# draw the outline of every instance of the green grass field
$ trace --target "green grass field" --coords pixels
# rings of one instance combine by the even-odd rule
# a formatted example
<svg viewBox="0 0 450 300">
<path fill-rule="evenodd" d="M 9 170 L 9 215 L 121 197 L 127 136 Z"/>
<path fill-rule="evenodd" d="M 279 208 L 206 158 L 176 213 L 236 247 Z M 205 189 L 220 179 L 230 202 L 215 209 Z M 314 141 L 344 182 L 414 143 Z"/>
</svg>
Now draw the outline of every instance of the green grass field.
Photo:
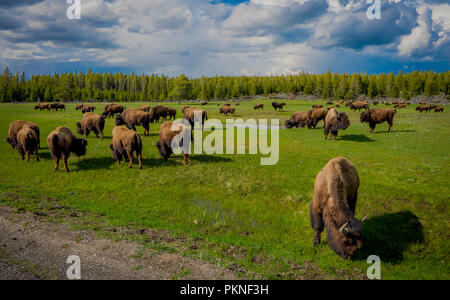
<svg viewBox="0 0 450 300">
<path fill-rule="evenodd" d="M 352 112 L 347 108 L 337 109 L 348 113 L 352 124 L 346 131 L 340 131 L 337 141 L 324 140 L 321 121 L 315 130 L 302 129 L 280 130 L 280 156 L 278 164 L 271 166 L 260 166 L 260 155 L 191 155 L 189 166 L 184 166 L 182 156 L 174 156 L 167 163 L 162 160 L 153 144 L 157 141 L 160 124 L 151 124 L 150 137 L 143 137 L 144 170 L 115 165 L 108 146 L 114 121 L 108 118 L 105 130 L 105 140 L 99 141 L 91 132 L 86 156 L 78 158 L 74 155 L 68 160 L 72 173 L 54 172 L 46 141 L 47 135 L 58 126 L 66 126 L 75 132 L 76 124 L 81 118 L 81 113 L 70 104 L 65 112 L 34 111 L 32 104 L 1 104 L 0 109 L 0 131 L 3 138 L 7 138 L 9 122 L 22 119 L 38 123 L 41 131 L 41 162 L 26 162 L 5 142 L 0 143 L 0 204 L 20 207 L 30 211 L 40 210 L 48 199 L 54 199 L 63 205 L 103 217 L 113 226 L 130 226 L 168 230 L 176 237 L 196 238 L 204 243 L 197 250 L 184 250 L 183 254 L 230 266 L 238 266 L 246 270 L 245 277 L 276 279 L 307 278 L 364 278 L 368 267 L 366 259 L 369 255 L 378 255 L 381 259 L 381 274 L 383 279 L 450 279 L 449 256 L 449 185 L 450 113 L 417 113 L 414 106 L 399 110 L 395 118 L 393 132 L 387 133 L 387 123 L 378 125 L 374 134 L 369 134 L 368 123 L 360 124 L 358 112 Z M 328 247 L 324 232 L 322 244 L 315 249 L 312 244 L 313 232 L 309 223 L 308 207 L 312 197 L 315 176 L 328 161 L 336 156 L 343 156 L 351 160 L 357 169 L 361 180 L 356 211 L 357 218 L 370 215 L 363 228 L 364 239 L 363 246 L 354 260 L 343 260 Z M 295 111 L 309 110 L 313 102 L 288 101 L 284 112 L 274 112 L 267 99 L 264 111 L 252 111 L 255 101 L 243 103 L 236 108 L 236 118 L 279 119 L 281 124 Z M 226 119 L 219 115 L 216 103 L 205 106 L 210 118 Z M 178 109 L 178 118 L 182 104 L 165 104 Z M 105 104 L 96 104 L 98 114 L 102 112 Z M 127 108 L 138 107 L 139 103 L 126 103 Z M 142 134 L 144 130 L 138 126 L 138 132 Z M 12 193 L 19 197 L 9 197 Z"/>
</svg>

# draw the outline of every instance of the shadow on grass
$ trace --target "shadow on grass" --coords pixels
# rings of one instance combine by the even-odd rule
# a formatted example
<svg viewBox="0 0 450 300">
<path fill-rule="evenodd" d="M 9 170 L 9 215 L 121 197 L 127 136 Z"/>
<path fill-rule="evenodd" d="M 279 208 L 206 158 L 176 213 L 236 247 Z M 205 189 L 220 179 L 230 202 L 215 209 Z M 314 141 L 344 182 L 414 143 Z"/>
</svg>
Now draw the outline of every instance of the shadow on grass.
<svg viewBox="0 0 450 300">
<path fill-rule="evenodd" d="M 235 161 L 229 158 L 222 157 L 210 155 L 195 155 L 193 156 L 189 156 L 189 160 L 196 161 L 204 163 L 215 163 L 228 162 L 232 162 Z"/>
<path fill-rule="evenodd" d="M 340 140 L 348 141 L 359 142 L 374 142 L 376 141 L 370 138 L 365 135 L 361 134 L 362 135 L 342 135 L 340 138 Z"/>
<path fill-rule="evenodd" d="M 114 160 L 112 157 L 102 157 L 100 158 L 88 158 L 80 160 L 75 163 L 75 166 L 80 170 L 90 170 L 107 169 L 116 162 Z"/>
<path fill-rule="evenodd" d="M 386 214 L 368 219 L 363 226 L 363 245 L 355 259 L 366 260 L 369 255 L 376 255 L 380 257 L 381 261 L 395 264 L 400 263 L 403 259 L 403 253 L 410 245 L 424 242 L 423 228 L 418 217 L 409 211 L 401 211 L 396 213 Z"/>
<path fill-rule="evenodd" d="M 416 130 L 394 130 L 390 133 L 409 133 L 417 132 Z M 372 133 L 374 134 L 387 134 L 389 133 L 386 129 L 386 131 L 376 131 Z"/>
</svg>

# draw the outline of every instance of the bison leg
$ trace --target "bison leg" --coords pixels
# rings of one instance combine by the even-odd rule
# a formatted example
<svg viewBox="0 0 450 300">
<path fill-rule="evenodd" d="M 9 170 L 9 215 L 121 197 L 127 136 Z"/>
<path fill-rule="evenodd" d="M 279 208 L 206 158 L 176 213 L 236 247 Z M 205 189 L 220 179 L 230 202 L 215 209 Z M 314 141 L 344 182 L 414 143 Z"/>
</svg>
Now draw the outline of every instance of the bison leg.
<svg viewBox="0 0 450 300">
<path fill-rule="evenodd" d="M 134 158 L 133 151 L 129 149 L 126 150 L 127 154 L 127 155 L 129 159 L 129 163 L 128 167 L 131 168 L 132 168 L 132 166 L 134 162 Z"/>
<path fill-rule="evenodd" d="M 188 154 L 183 153 L 184 159 L 184 164 L 187 165 L 189 164 Z"/>
<path fill-rule="evenodd" d="M 369 133 L 373 133 L 376 126 L 376 124 L 374 123 L 370 123 L 369 126 L 370 128 Z"/>
<path fill-rule="evenodd" d="M 391 133 L 392 131 L 393 123 L 393 119 L 389 120 L 388 121 L 389 127 L 388 132 Z"/>
<path fill-rule="evenodd" d="M 311 225 L 314 230 L 314 239 L 313 243 L 315 247 L 316 246 L 320 244 L 321 238 L 321 234 L 324 228 L 323 220 L 321 215 L 315 212 L 312 208 L 312 204 L 311 202 L 310 209 L 310 219 Z"/>
<path fill-rule="evenodd" d="M 54 170 L 57 171 L 58 171 L 59 162 L 60 158 L 59 157 L 56 157 L 55 161 L 54 159 Z"/>
<path fill-rule="evenodd" d="M 138 153 L 137 156 L 139 164 L 139 169 L 142 169 L 142 154 L 140 153 Z"/>
<path fill-rule="evenodd" d="M 327 138 L 329 134 L 329 130 L 327 126 L 325 126 L 324 129 L 325 140 L 327 140 Z"/>
<path fill-rule="evenodd" d="M 67 162 L 68 160 L 68 155 L 63 155 L 63 161 L 66 172 L 70 172 L 68 166 Z"/>
<path fill-rule="evenodd" d="M 30 160 L 30 152 L 28 149 L 26 152 L 27 162 L 31 161 Z"/>
</svg>

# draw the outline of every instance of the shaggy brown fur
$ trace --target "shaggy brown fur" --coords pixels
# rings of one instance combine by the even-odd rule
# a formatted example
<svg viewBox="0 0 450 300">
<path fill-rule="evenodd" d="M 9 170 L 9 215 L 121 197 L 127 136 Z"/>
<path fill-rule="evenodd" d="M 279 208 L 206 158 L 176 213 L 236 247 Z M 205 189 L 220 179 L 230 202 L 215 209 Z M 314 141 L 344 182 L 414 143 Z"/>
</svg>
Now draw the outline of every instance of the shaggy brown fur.
<svg viewBox="0 0 450 300">
<path fill-rule="evenodd" d="M 316 128 L 317 125 L 319 121 L 324 120 L 328 112 L 328 110 L 323 108 L 318 108 L 308 111 L 307 120 L 307 124 L 306 124 L 310 130 L 311 127 Z"/>
<path fill-rule="evenodd" d="M 18 143 L 17 140 L 17 135 L 20 130 L 26 125 L 35 131 L 37 136 L 38 142 L 38 149 L 40 149 L 40 131 L 39 126 L 34 123 L 26 121 L 20 120 L 16 120 L 18 121 L 11 122 L 9 128 L 8 138 L 6 140 L 12 147 L 15 150 Z"/>
<path fill-rule="evenodd" d="M 30 154 L 35 153 L 37 161 L 39 161 L 39 157 L 38 148 L 39 142 L 36 131 L 32 128 L 27 125 L 24 125 L 17 135 L 17 139 L 18 143 L 16 148 L 21 155 L 23 161 L 26 153 L 27 161 L 31 160 L 30 159 Z"/>
<path fill-rule="evenodd" d="M 407 105 L 405 104 L 397 104 L 397 105 L 393 107 L 396 108 L 402 109 L 407 107 Z"/>
<path fill-rule="evenodd" d="M 92 113 L 86 113 L 85 115 L 84 113 L 82 120 L 76 124 L 77 126 L 77 130 L 78 134 L 82 135 L 86 135 L 85 136 L 87 140 L 90 131 L 93 131 L 97 138 L 100 133 L 100 140 L 103 140 L 103 132 L 105 125 L 105 117 Z"/>
<path fill-rule="evenodd" d="M 134 162 L 134 158 L 133 154 L 135 151 L 139 162 L 139 169 L 142 169 L 142 142 L 141 138 L 138 133 L 134 131 L 120 126 L 116 126 L 113 130 L 112 134 L 113 136 L 112 141 L 109 146 L 111 150 L 114 160 L 116 160 L 119 166 L 123 156 L 125 160 L 129 159 L 129 163 L 128 167 L 131 168 Z"/>
<path fill-rule="evenodd" d="M 436 106 L 434 110 L 436 112 L 444 112 L 444 107 L 442 106 Z"/>
<path fill-rule="evenodd" d="M 329 100 L 325 103 L 328 105 L 333 105 L 333 101 L 331 100 Z"/>
<path fill-rule="evenodd" d="M 77 110 L 79 110 L 83 108 L 85 106 L 82 104 L 77 104 L 75 108 Z"/>
<path fill-rule="evenodd" d="M 163 121 L 168 119 L 169 117 L 169 121 L 172 117 L 175 121 L 176 115 L 176 110 L 165 106 L 159 105 L 154 107 L 153 107 L 150 118 L 150 123 L 158 122 L 162 119 Z"/>
<path fill-rule="evenodd" d="M 289 129 L 294 127 L 299 128 L 299 127 L 303 127 L 307 124 L 307 120 L 308 112 L 297 112 L 293 114 L 290 119 L 285 122 L 285 127 Z"/>
<path fill-rule="evenodd" d="M 106 104 L 104 111 L 102 115 L 105 117 L 113 117 L 117 114 L 120 114 L 125 111 L 125 107 L 121 106 L 123 105 L 113 104 L 108 104 L 107 106 Z"/>
<path fill-rule="evenodd" d="M 117 126 L 126 125 L 128 129 L 136 131 L 136 126 L 142 126 L 144 129 L 144 136 L 149 136 L 149 125 L 151 117 L 149 113 L 144 112 L 137 109 L 128 109 L 116 116 L 115 125 Z"/>
<path fill-rule="evenodd" d="M 424 111 L 428 112 L 430 109 L 431 108 L 427 105 L 421 105 L 417 107 L 416 106 L 416 111 L 420 111 L 421 114 L 423 111 Z"/>
<path fill-rule="evenodd" d="M 85 139 L 78 138 L 66 127 L 59 127 L 52 131 L 47 138 L 47 141 L 52 158 L 54 161 L 54 168 L 57 172 L 60 159 L 63 159 L 64 166 L 66 171 L 69 172 L 67 161 L 70 155 L 70 153 L 74 153 L 78 156 L 82 156 L 86 154 L 86 150 L 87 142 Z"/>
<path fill-rule="evenodd" d="M 285 107 L 286 103 L 274 102 L 272 102 L 272 105 L 276 112 L 277 108 L 279 110 L 284 110 L 284 105 Z"/>
<path fill-rule="evenodd" d="M 208 120 L 207 112 L 205 110 L 198 108 L 186 108 L 184 111 L 184 113 L 183 118 L 185 119 L 190 123 L 192 131 L 194 128 L 195 116 L 195 112 L 201 112 L 202 120 L 202 129 L 203 131 L 205 119 L 206 120 Z"/>
<path fill-rule="evenodd" d="M 348 100 L 345 105 L 346 107 L 350 106 L 353 102 L 352 100 Z"/>
<path fill-rule="evenodd" d="M 354 102 L 350 105 L 350 109 L 354 110 L 354 111 L 358 110 L 359 111 L 362 109 L 369 109 L 369 105 L 368 102 L 364 101 L 356 101 L 358 102 Z"/>
<path fill-rule="evenodd" d="M 49 110 L 47 109 L 49 109 L 49 104 L 45 103 L 38 103 L 38 104 L 34 106 L 35 110 L 39 109 L 41 111 L 45 109 Z"/>
<path fill-rule="evenodd" d="M 320 244 L 322 230 L 326 229 L 328 243 L 331 249 L 345 259 L 353 257 L 358 249 L 362 246 L 362 223 L 366 219 L 364 218 L 360 221 L 355 218 L 355 211 L 357 199 L 357 194 L 360 182 L 357 170 L 350 161 L 345 158 L 334 158 L 319 172 L 315 180 L 313 201 L 310 206 L 310 219 L 311 225 L 314 230 L 314 245 L 316 246 Z"/>
<path fill-rule="evenodd" d="M 150 106 L 148 105 L 143 105 L 139 107 L 139 110 L 146 112 L 150 112 Z"/>
<path fill-rule="evenodd" d="M 184 113 L 187 108 L 191 108 L 190 107 L 189 105 L 184 105 L 182 109 L 181 110 L 183 115 Z M 218 106 L 220 105 L 218 104 L 217 104 Z"/>
<path fill-rule="evenodd" d="M 360 120 L 363 124 L 363 122 L 367 122 L 369 123 L 370 131 L 368 132 L 372 133 L 376 126 L 376 124 L 380 124 L 381 123 L 386 122 L 390 125 L 389 126 L 388 132 L 392 132 L 393 120 L 395 115 L 397 111 L 394 109 L 383 108 L 379 109 L 370 109 L 366 111 L 361 113 Z"/>
<path fill-rule="evenodd" d="M 254 110 L 260 109 L 264 109 L 264 104 L 262 103 L 256 103 L 254 106 Z"/>
<path fill-rule="evenodd" d="M 235 111 L 235 108 L 234 108 L 230 106 L 222 106 L 224 107 L 220 108 L 219 112 L 222 114 L 226 115 L 230 114 L 234 115 Z"/>
<path fill-rule="evenodd" d="M 344 113 L 340 113 L 333 108 L 332 108 L 327 114 L 324 121 L 324 128 L 325 140 L 327 140 L 328 135 L 331 131 L 331 135 L 335 141 L 338 134 L 338 130 L 341 129 L 345 130 L 346 129 L 350 126 L 350 122 L 348 116 Z"/>
<path fill-rule="evenodd" d="M 436 108 L 436 104 L 430 104 L 428 105 L 430 109 L 431 110 L 432 110 Z"/>
<path fill-rule="evenodd" d="M 88 113 L 90 112 L 94 112 L 95 108 L 95 107 L 89 104 L 87 104 L 83 106 L 82 110 L 82 114 Z"/>
<path fill-rule="evenodd" d="M 313 109 L 318 108 L 323 108 L 323 105 L 316 104 L 312 106 Z"/>
<path fill-rule="evenodd" d="M 65 104 L 61 103 L 51 103 L 48 109 L 51 110 L 53 109 L 57 111 L 60 110 L 65 110 Z"/>
<path fill-rule="evenodd" d="M 160 133 L 159 140 L 156 145 L 159 151 L 161 157 L 163 157 L 165 161 L 169 158 L 173 152 L 172 149 L 172 142 L 174 138 L 185 130 L 189 131 L 188 132 L 187 136 L 191 136 L 191 129 L 185 125 L 174 122 L 166 122 L 162 124 Z M 184 143 L 188 143 L 186 146 L 188 149 L 191 141 L 190 139 L 184 140 L 182 138 L 177 146 L 182 147 Z M 189 160 L 188 153 L 183 153 L 185 166 L 189 164 Z"/>
</svg>

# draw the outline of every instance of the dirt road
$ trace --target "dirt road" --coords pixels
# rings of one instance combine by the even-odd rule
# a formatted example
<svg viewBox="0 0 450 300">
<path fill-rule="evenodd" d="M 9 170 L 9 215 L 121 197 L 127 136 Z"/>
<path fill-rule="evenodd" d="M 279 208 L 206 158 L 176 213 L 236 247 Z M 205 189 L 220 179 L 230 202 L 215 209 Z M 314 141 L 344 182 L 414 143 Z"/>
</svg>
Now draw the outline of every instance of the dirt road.
<svg viewBox="0 0 450 300">
<path fill-rule="evenodd" d="M 66 272 L 70 265 L 65 262 L 70 255 L 77 255 L 81 261 L 81 279 L 209 279 L 237 279 L 235 274 L 231 271 L 208 262 L 184 257 L 176 254 L 147 249 L 132 241 L 115 241 L 105 238 L 99 238 L 93 231 L 79 230 L 74 230 L 63 224 L 41 221 L 32 213 L 18 213 L 15 209 L 7 207 L 0 207 L 0 280 L 5 279 L 67 279 Z"/>
</svg>

